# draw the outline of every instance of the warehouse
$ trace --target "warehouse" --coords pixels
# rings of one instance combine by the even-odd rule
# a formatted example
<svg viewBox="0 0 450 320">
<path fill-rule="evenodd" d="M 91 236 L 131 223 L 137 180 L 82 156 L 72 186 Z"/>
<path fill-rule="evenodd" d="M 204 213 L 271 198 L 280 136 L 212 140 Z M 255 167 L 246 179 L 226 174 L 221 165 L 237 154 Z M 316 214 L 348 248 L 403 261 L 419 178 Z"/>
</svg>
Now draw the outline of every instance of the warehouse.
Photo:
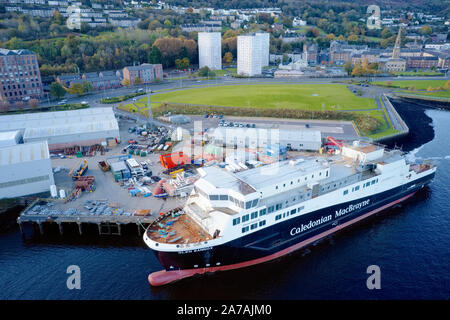
<svg viewBox="0 0 450 320">
<path fill-rule="evenodd" d="M 49 192 L 50 186 L 54 184 L 54 180 L 48 145 L 45 141 L 26 144 L 19 144 L 0 148 L 0 198 L 11 198 L 45 192 Z"/>
<path fill-rule="evenodd" d="M 120 141 L 119 127 L 112 108 L 94 108 L 65 111 L 11 115 L 0 116 L 0 131 L 20 130 L 23 134 L 23 141 L 26 143 L 38 141 L 47 140 L 50 151 L 61 150 L 65 148 L 80 147 L 85 147 L 99 145 L 105 142 L 109 139 L 114 139 Z"/>
<path fill-rule="evenodd" d="M 316 130 L 297 130 L 250 128 L 231 128 L 217 127 L 210 137 L 216 145 L 224 145 L 229 147 L 238 146 L 252 149 L 263 148 L 273 144 L 279 144 L 291 150 L 307 150 L 318 151 L 321 147 L 322 143 L 321 136 L 321 132 Z"/>
</svg>

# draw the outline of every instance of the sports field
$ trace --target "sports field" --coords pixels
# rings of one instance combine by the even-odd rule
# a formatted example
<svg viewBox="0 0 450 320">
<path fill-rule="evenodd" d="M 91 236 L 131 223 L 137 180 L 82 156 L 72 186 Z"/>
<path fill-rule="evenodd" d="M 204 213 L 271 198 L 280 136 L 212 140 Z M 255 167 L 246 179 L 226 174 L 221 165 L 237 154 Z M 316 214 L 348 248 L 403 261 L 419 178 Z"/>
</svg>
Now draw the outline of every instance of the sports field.
<svg viewBox="0 0 450 320">
<path fill-rule="evenodd" d="M 179 103 L 218 106 L 241 107 L 250 108 L 291 109 L 322 111 L 359 110 L 376 108 L 375 100 L 368 98 L 362 98 L 357 96 L 348 89 L 345 85 L 337 84 L 271 84 L 267 85 L 237 85 L 196 88 L 156 94 L 152 95 L 152 101 L 162 103 Z"/>
</svg>

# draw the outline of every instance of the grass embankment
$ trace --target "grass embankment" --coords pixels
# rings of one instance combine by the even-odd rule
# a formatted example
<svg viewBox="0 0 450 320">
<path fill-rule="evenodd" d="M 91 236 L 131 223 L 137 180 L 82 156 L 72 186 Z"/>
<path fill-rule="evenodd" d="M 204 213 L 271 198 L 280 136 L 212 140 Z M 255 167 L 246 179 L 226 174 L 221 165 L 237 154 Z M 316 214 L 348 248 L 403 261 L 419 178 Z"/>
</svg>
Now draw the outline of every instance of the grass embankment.
<svg viewBox="0 0 450 320">
<path fill-rule="evenodd" d="M 134 93 L 116 97 L 108 98 L 101 99 L 100 102 L 105 104 L 109 104 L 121 102 L 135 97 L 138 96 L 144 95 L 147 93 L 143 92 L 138 92 L 140 93 Z"/>
<path fill-rule="evenodd" d="M 417 90 L 425 90 L 430 87 L 434 87 L 433 88 L 437 87 L 444 86 L 447 81 L 448 80 L 394 80 L 392 81 L 377 81 L 370 83 L 372 84 L 386 87 L 397 88 L 405 89 L 413 87 Z"/>
<path fill-rule="evenodd" d="M 69 104 L 57 105 L 46 107 L 41 107 L 24 109 L 8 111 L 2 113 L 6 114 L 12 114 L 33 113 L 39 112 L 58 111 L 63 111 L 81 109 L 88 108 L 89 106 L 88 104 L 84 104 L 79 103 L 75 104 Z M 1 110 L 0 114 L 2 114 Z"/>
<path fill-rule="evenodd" d="M 397 76 L 443 76 L 444 74 L 439 72 L 433 71 L 416 71 L 418 72 L 410 71 L 405 71 L 403 72 L 394 72 L 393 74 Z"/>
<path fill-rule="evenodd" d="M 155 117 L 167 112 L 189 114 L 199 114 L 215 112 L 230 116 L 287 118 L 326 120 L 339 120 L 354 121 L 361 135 L 368 136 L 379 133 L 387 128 L 382 112 L 375 110 L 376 104 L 374 99 L 357 97 L 343 85 L 336 84 L 320 85 L 312 85 L 308 84 L 302 85 L 278 84 L 274 85 L 243 85 L 188 89 L 152 95 L 152 112 Z M 136 102 L 144 115 L 148 113 L 145 98 Z M 131 104 L 118 107 L 129 112 L 137 112 L 136 106 Z M 350 110 L 354 112 L 342 112 Z"/>
</svg>

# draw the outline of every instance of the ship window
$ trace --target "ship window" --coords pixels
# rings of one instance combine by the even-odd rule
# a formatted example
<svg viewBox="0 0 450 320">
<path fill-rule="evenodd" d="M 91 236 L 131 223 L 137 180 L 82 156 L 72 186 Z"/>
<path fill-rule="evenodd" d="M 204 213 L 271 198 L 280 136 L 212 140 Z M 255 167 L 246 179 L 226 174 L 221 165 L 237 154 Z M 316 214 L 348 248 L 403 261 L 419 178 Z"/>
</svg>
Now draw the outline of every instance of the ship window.
<svg viewBox="0 0 450 320">
<path fill-rule="evenodd" d="M 281 219 L 281 214 L 280 214 L 276 216 L 275 219 L 276 221 Z"/>
<path fill-rule="evenodd" d="M 255 229 L 255 227 L 256 229 L 258 224 L 256 223 L 251 225 L 251 230 Z"/>
<path fill-rule="evenodd" d="M 257 206 L 258 200 L 259 199 L 255 199 L 254 201 L 253 199 L 252 206 L 253 207 Z"/>
<path fill-rule="evenodd" d="M 297 211 L 298 212 L 299 212 L 304 209 L 304 206 L 302 206 L 298 208 Z"/>
<path fill-rule="evenodd" d="M 296 213 L 296 209 L 292 209 L 290 213 L 291 215 Z"/>
<path fill-rule="evenodd" d="M 328 177 L 328 169 L 326 172 L 326 176 Z"/>
<path fill-rule="evenodd" d="M 287 184 L 283 184 L 283 187 L 287 186 L 285 185 Z"/>
<path fill-rule="evenodd" d="M 244 202 L 243 201 L 239 201 L 239 205 L 243 210 L 244 208 Z"/>
<path fill-rule="evenodd" d="M 283 218 L 287 217 L 286 216 L 286 213 L 287 212 L 283 213 Z"/>
<path fill-rule="evenodd" d="M 348 194 L 348 190 L 344 190 L 343 195 L 347 195 Z"/>
<path fill-rule="evenodd" d="M 355 187 L 355 191 L 357 191 L 361 188 L 358 186 L 357 186 Z"/>
<path fill-rule="evenodd" d="M 278 205 L 277 203 L 275 209 L 276 211 L 281 209 L 282 208 L 282 204 L 280 202 Z"/>
<path fill-rule="evenodd" d="M 209 195 L 210 200 L 219 200 L 219 196 L 217 195 Z"/>
<path fill-rule="evenodd" d="M 242 217 L 242 222 L 245 222 L 249 220 L 249 215 L 247 214 L 243 216 Z"/>
<path fill-rule="evenodd" d="M 256 211 L 254 212 L 252 212 L 251 215 L 251 219 L 253 219 L 257 218 L 258 214 L 258 212 Z"/>
<path fill-rule="evenodd" d="M 268 206 L 268 213 L 272 213 L 274 210 L 274 206 L 270 206 L 269 208 Z"/>
<path fill-rule="evenodd" d="M 260 227 L 265 225 L 266 223 L 266 221 L 264 220 L 262 221 L 260 221 L 259 224 Z"/>
<path fill-rule="evenodd" d="M 240 223 L 240 217 L 233 219 L 233 226 L 236 225 Z"/>
<path fill-rule="evenodd" d="M 249 227 L 247 226 L 242 228 L 242 233 L 244 233 L 248 231 L 249 229 Z"/>
<path fill-rule="evenodd" d="M 276 186 L 275 189 L 278 189 L 278 186 Z"/>
<path fill-rule="evenodd" d="M 259 215 L 262 216 L 266 214 L 266 209 L 262 209 L 259 211 Z"/>
<path fill-rule="evenodd" d="M 245 208 L 247 209 L 251 208 L 252 201 L 251 203 L 251 201 L 247 201 L 249 202 L 246 202 Z"/>
<path fill-rule="evenodd" d="M 220 200 L 224 201 L 228 200 L 228 195 L 220 195 L 219 198 L 220 196 Z"/>
<path fill-rule="evenodd" d="M 305 182 L 307 179 L 307 177 L 305 177 Z"/>
<path fill-rule="evenodd" d="M 293 182 L 292 180 L 290 184 L 291 184 L 292 186 Z"/>
<path fill-rule="evenodd" d="M 314 178 L 314 174 L 312 174 L 312 178 Z"/>
<path fill-rule="evenodd" d="M 371 184 L 373 184 L 371 185 L 375 184 L 375 180 L 372 180 Z"/>
</svg>

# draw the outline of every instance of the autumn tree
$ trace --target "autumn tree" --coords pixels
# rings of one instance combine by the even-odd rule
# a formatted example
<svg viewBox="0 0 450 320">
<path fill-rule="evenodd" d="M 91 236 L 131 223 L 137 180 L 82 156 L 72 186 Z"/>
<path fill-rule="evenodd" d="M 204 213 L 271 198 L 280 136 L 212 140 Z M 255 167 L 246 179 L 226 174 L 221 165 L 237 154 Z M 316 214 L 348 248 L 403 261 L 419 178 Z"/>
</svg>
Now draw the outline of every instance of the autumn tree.
<svg viewBox="0 0 450 320">
<path fill-rule="evenodd" d="M 232 63 L 233 59 L 233 55 L 232 53 L 228 51 L 229 52 L 226 52 L 224 56 L 223 61 L 225 64 L 229 64 Z"/>
<path fill-rule="evenodd" d="M 130 86 L 130 81 L 129 80 L 124 78 L 122 81 L 122 85 L 125 86 Z"/>
<path fill-rule="evenodd" d="M 67 90 L 69 93 L 70 94 L 82 95 L 84 92 L 84 88 L 82 84 L 80 83 L 72 83 L 70 87 Z"/>
<path fill-rule="evenodd" d="M 28 103 L 29 107 L 33 109 L 36 109 L 38 107 L 39 103 L 40 102 L 36 99 L 33 98 L 29 100 Z"/>
</svg>

